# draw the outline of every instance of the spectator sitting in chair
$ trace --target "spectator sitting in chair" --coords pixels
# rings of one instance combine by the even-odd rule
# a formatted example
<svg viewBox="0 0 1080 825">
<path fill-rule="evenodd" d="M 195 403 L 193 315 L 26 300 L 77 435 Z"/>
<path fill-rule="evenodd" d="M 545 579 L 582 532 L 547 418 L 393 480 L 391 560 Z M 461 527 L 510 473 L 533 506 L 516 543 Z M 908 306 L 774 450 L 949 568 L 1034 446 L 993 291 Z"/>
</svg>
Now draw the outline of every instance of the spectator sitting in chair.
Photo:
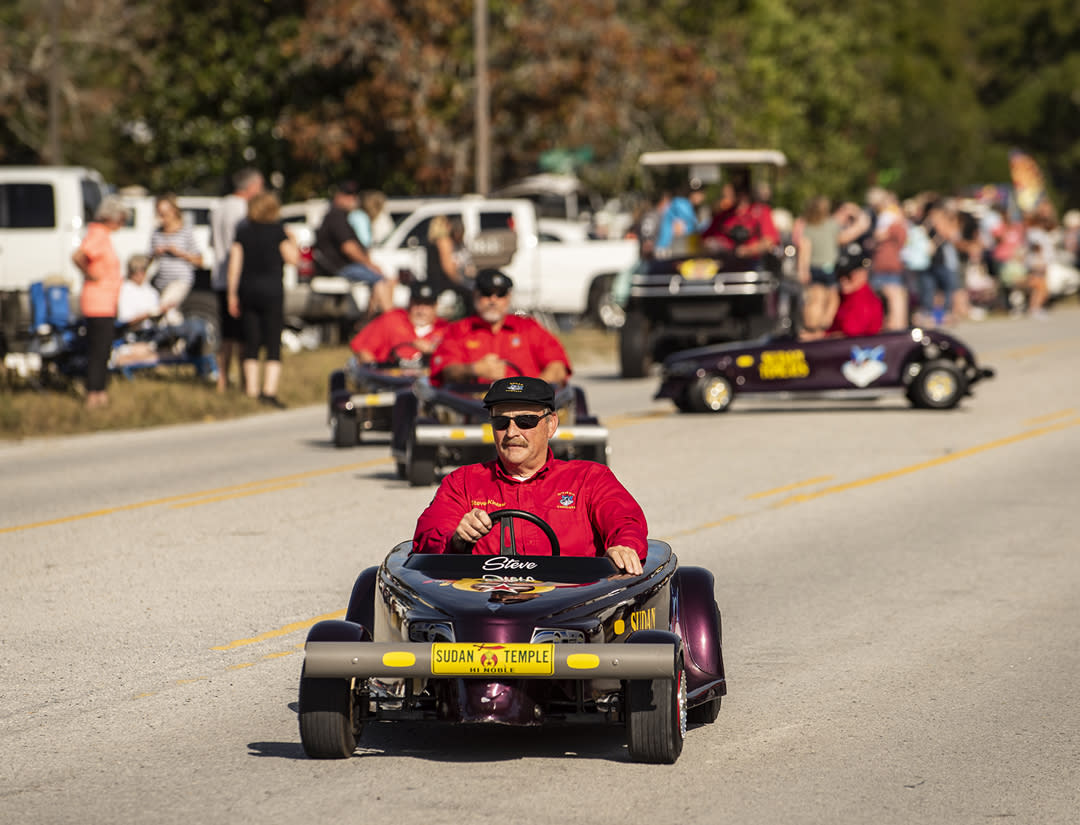
<svg viewBox="0 0 1080 825">
<path fill-rule="evenodd" d="M 359 208 L 359 190 L 355 182 L 346 182 L 339 185 L 334 192 L 330 208 L 316 232 L 314 255 L 316 264 L 325 274 L 343 277 L 350 281 L 367 283 L 372 290 L 366 314 L 369 319 L 380 313 L 392 308 L 394 280 L 386 276 L 372 260 L 350 223 L 349 213 Z"/>
<path fill-rule="evenodd" d="M 448 322 L 436 315 L 437 294 L 427 282 L 419 282 L 412 285 L 408 309 L 395 309 L 383 314 L 363 327 L 349 344 L 361 363 L 385 363 L 395 358 L 402 360 L 413 360 L 432 353 L 440 341 Z"/>
<path fill-rule="evenodd" d="M 884 309 L 881 300 L 869 285 L 870 258 L 861 245 L 853 243 L 841 250 L 834 270 L 836 274 L 841 295 L 840 303 L 830 327 L 824 332 L 805 332 L 800 336 L 804 341 L 825 337 L 851 337 L 873 335 L 880 333 L 884 317 Z"/>
<path fill-rule="evenodd" d="M 160 293 L 149 283 L 147 273 L 152 259 L 146 255 L 132 255 L 127 264 L 127 277 L 123 283 L 119 294 L 117 312 L 117 322 L 131 327 L 150 328 L 151 322 L 164 314 L 168 308 L 162 305 Z"/>
</svg>

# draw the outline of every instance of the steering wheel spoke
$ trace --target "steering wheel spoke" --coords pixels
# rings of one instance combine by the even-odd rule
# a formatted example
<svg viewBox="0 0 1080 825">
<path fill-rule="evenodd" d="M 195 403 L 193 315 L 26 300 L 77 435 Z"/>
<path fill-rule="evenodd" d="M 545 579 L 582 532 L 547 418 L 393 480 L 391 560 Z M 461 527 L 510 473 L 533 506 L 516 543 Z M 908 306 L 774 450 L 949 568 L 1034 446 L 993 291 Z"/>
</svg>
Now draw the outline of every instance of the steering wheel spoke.
<svg viewBox="0 0 1080 825">
<path fill-rule="evenodd" d="M 511 508 L 505 508 L 488 513 L 494 527 L 504 520 L 507 520 L 506 529 L 500 528 L 500 556 L 517 555 L 513 526 L 513 519 L 519 519 L 530 522 L 539 528 L 544 533 L 548 540 L 551 548 L 551 556 L 556 557 L 561 555 L 560 547 L 557 536 L 551 526 L 540 517 L 527 511 Z"/>
</svg>

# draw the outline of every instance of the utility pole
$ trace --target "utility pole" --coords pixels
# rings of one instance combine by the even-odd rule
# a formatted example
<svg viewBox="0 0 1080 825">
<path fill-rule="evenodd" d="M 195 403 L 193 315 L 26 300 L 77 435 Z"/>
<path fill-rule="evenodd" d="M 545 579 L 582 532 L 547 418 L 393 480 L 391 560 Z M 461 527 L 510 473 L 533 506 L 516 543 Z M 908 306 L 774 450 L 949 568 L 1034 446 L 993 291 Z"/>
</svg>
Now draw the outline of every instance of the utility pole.
<svg viewBox="0 0 1080 825">
<path fill-rule="evenodd" d="M 486 196 L 490 190 L 490 135 L 489 90 L 487 68 L 487 0 L 475 0 L 474 13 L 474 33 L 476 62 L 475 71 L 476 84 L 475 109 L 475 131 L 476 153 L 475 185 L 477 194 Z"/>
<path fill-rule="evenodd" d="M 48 87 L 48 133 L 47 144 L 48 162 L 53 165 L 61 165 L 63 161 L 60 138 L 60 88 L 61 70 L 60 29 L 62 0 L 50 0 L 50 44 L 49 57 L 50 61 Z"/>
</svg>

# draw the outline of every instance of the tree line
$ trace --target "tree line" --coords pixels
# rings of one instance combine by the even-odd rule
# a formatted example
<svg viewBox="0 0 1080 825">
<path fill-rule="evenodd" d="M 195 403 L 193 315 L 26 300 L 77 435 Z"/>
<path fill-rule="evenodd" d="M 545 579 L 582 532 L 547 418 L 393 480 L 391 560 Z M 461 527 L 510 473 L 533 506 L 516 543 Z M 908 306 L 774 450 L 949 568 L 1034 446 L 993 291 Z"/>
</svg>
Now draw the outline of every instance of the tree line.
<svg viewBox="0 0 1080 825">
<path fill-rule="evenodd" d="M 905 194 L 1008 181 L 1008 150 L 1020 147 L 1040 163 L 1059 207 L 1080 206 L 1080 5 L 1071 0 L 883 0 L 487 0 L 491 113 L 491 180 L 495 186 L 531 172 L 555 150 L 589 158 L 577 171 L 599 190 L 614 193 L 637 187 L 635 160 L 642 151 L 661 148 L 778 147 L 790 157 L 782 198 L 796 209 L 810 193 L 857 198 L 873 182 Z M 221 193 L 231 171 L 250 164 L 273 176 L 289 199 L 321 195 L 332 181 L 349 177 L 392 194 L 457 194 L 472 190 L 475 170 L 473 0 L 0 0 L 0 163 L 50 163 L 50 110 L 64 163 L 98 167 L 112 182 L 188 192 Z"/>
</svg>

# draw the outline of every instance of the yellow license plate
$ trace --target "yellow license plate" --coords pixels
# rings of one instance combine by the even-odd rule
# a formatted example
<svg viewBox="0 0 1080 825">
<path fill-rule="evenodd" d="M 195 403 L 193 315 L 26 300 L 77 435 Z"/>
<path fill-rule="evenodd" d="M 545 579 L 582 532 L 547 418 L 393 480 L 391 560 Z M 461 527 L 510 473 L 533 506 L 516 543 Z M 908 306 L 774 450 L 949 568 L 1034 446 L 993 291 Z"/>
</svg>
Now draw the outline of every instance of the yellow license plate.
<svg viewBox="0 0 1080 825">
<path fill-rule="evenodd" d="M 432 673 L 441 675 L 462 676 L 538 675 L 551 675 L 554 671 L 554 644 L 497 644 L 475 643 L 434 643 L 432 647 Z"/>
</svg>

